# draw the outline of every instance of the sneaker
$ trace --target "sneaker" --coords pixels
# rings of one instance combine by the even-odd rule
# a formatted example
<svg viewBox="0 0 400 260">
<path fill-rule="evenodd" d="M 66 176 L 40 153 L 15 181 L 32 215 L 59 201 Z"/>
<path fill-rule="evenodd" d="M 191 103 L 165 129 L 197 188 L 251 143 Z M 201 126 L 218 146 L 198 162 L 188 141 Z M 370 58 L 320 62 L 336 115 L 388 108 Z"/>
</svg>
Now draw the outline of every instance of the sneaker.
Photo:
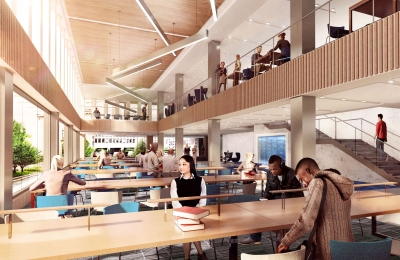
<svg viewBox="0 0 400 260">
<path fill-rule="evenodd" d="M 205 253 L 203 251 L 203 254 L 198 254 L 198 260 L 208 260 L 208 259 Z"/>
<path fill-rule="evenodd" d="M 247 239 L 239 241 L 238 243 L 242 245 L 248 245 L 255 244 L 259 244 L 262 242 L 260 241 L 254 241 L 253 239 L 249 238 L 247 238 Z"/>
</svg>

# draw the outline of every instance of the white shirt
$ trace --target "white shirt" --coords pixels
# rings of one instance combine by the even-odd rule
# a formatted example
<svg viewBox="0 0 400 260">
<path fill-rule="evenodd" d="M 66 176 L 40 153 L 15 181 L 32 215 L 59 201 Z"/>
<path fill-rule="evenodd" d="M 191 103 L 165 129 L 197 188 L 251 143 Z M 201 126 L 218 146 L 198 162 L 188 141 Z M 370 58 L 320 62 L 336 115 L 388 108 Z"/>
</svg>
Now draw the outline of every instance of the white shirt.
<svg viewBox="0 0 400 260">
<path fill-rule="evenodd" d="M 159 159 L 161 161 L 162 161 L 163 172 L 179 171 L 178 170 L 178 159 L 173 156 L 174 155 L 169 154 Z"/>
<path fill-rule="evenodd" d="M 171 183 L 170 194 L 172 199 L 173 198 L 178 198 L 176 182 L 174 178 Z M 204 179 L 205 178 L 202 178 L 201 187 L 201 192 L 200 196 L 206 196 L 207 194 L 206 189 L 206 185 Z M 202 198 L 204 199 L 200 199 L 199 203 L 195 206 L 198 207 L 206 206 L 206 198 Z M 180 202 L 178 201 L 172 201 L 172 204 L 173 208 L 181 208 L 182 206 Z M 193 173 L 191 176 L 191 179 L 195 178 L 194 177 Z M 181 174 L 180 178 L 184 178 L 182 174 Z"/>
</svg>

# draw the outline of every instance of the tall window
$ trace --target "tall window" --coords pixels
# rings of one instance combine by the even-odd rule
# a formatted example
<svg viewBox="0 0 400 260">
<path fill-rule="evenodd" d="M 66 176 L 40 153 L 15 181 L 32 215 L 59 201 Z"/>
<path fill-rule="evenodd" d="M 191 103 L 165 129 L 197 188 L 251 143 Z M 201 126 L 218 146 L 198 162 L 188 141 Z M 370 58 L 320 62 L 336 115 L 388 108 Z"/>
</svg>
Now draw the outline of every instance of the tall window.
<svg viewBox="0 0 400 260">
<path fill-rule="evenodd" d="M 277 155 L 281 157 L 285 162 L 286 160 L 286 136 L 284 135 L 276 135 L 274 136 L 260 136 L 257 141 L 258 143 L 258 151 L 259 159 L 258 163 L 264 164 L 268 164 L 269 157 L 272 155 Z"/>
</svg>

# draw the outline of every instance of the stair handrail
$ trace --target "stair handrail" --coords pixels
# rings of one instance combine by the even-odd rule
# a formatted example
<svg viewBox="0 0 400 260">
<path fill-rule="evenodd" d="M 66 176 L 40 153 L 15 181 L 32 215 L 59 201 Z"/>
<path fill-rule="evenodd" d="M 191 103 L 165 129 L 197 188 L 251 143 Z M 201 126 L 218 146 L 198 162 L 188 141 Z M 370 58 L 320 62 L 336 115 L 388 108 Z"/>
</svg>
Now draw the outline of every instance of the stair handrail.
<svg viewBox="0 0 400 260">
<path fill-rule="evenodd" d="M 375 124 L 363 118 L 357 118 L 353 119 L 347 119 L 342 121 L 350 121 L 361 120 L 366 122 L 372 125 L 376 125 Z M 389 133 L 395 136 L 400 138 L 400 135 L 398 135 L 390 131 L 387 131 L 387 133 Z"/>
<path fill-rule="evenodd" d="M 367 135 L 373 138 L 374 140 L 375 138 L 375 136 L 369 135 L 371 134 L 365 132 L 358 128 L 344 121 L 339 118 L 335 117 L 332 117 L 332 118 L 325 115 L 324 115 L 326 118 L 331 120 L 335 122 L 336 123 L 337 121 L 335 120 L 339 120 L 339 122 L 342 122 L 359 131 L 362 133 Z M 400 150 L 390 145 L 389 145 L 386 141 L 385 146 L 388 146 L 399 152 L 400 152 Z M 336 129 L 335 130 L 336 132 Z"/>
</svg>

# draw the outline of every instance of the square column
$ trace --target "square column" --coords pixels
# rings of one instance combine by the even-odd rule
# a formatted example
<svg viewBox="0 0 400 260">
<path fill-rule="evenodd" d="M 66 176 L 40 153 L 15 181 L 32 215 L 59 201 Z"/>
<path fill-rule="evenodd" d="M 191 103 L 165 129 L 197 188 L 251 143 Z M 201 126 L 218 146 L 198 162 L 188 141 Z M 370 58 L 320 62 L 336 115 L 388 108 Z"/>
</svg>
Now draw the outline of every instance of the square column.
<svg viewBox="0 0 400 260">
<path fill-rule="evenodd" d="M 112 116 L 111 116 L 113 119 L 115 114 L 120 114 L 120 108 L 118 107 L 113 107 Z M 113 101 L 117 104 L 119 104 L 119 100 L 117 100 Z"/>
<path fill-rule="evenodd" d="M 64 165 L 66 165 L 73 162 L 73 126 L 71 125 L 65 125 L 64 128 Z"/>
<path fill-rule="evenodd" d="M 149 120 L 147 121 L 152 121 L 152 109 L 153 111 L 152 106 L 152 102 L 148 102 L 147 109 L 147 113 Z"/>
<path fill-rule="evenodd" d="M 220 128 L 220 120 L 218 119 L 209 119 L 208 122 L 208 160 L 212 162 L 211 166 L 220 166 L 221 147 Z"/>
<path fill-rule="evenodd" d="M 141 116 L 142 114 L 141 102 L 139 100 L 137 103 L 137 107 L 136 111 L 137 109 L 137 114 Z"/>
<path fill-rule="evenodd" d="M 164 150 L 164 133 L 158 133 L 157 140 L 158 138 L 158 148 L 162 150 Z"/>
<path fill-rule="evenodd" d="M 179 158 L 183 155 L 183 128 L 175 128 L 175 150 L 176 158 L 180 159 Z"/>
<path fill-rule="evenodd" d="M 164 118 L 164 91 L 158 91 L 158 95 L 157 108 L 157 121 L 159 121 Z"/>
<path fill-rule="evenodd" d="M 207 91 L 214 95 L 217 93 L 217 89 L 219 84 L 219 76 L 214 76 L 214 73 L 215 74 L 219 64 L 220 64 L 220 46 L 221 42 L 219 41 L 210 41 L 208 44 L 208 78 L 212 77 L 211 82 L 211 86 L 207 86 L 209 90 Z"/>
<path fill-rule="evenodd" d="M 149 149 L 150 149 L 150 146 L 153 142 L 153 136 L 146 136 L 146 146 L 147 144 L 146 148 Z"/>
<path fill-rule="evenodd" d="M 300 160 L 305 157 L 316 158 L 316 104 L 315 97 L 307 96 L 301 96 L 296 98 L 291 99 L 291 158 L 291 166 L 295 167 Z"/>
<path fill-rule="evenodd" d="M 125 107 L 129 109 L 130 109 L 130 101 L 126 101 L 125 103 Z M 124 110 L 124 117 L 128 115 L 130 115 L 130 111 L 128 110 Z M 125 121 L 125 118 L 124 119 Z"/>
<path fill-rule="evenodd" d="M 74 152 L 73 157 L 73 161 L 76 161 L 81 157 L 80 152 L 81 148 L 80 150 L 80 132 L 78 132 L 74 131 L 73 139 L 74 141 L 74 146 L 73 150 Z"/>
<path fill-rule="evenodd" d="M 79 142 L 80 148 L 79 146 L 80 152 L 78 155 L 78 159 L 85 157 L 85 136 L 83 135 L 79 135 L 80 143 Z"/>
<path fill-rule="evenodd" d="M 12 172 L 13 166 L 12 160 L 13 160 L 13 91 L 13 73 L 4 67 L 0 67 L 0 156 L 0 210 L 8 210 L 12 209 L 13 182 L 12 178 L 13 178 Z M 3 223 L 1 216 L 0 218 L 0 223 Z"/>
<path fill-rule="evenodd" d="M 186 97 L 182 97 L 184 89 L 183 74 L 175 74 L 175 99 L 177 99 L 177 104 L 175 104 L 176 112 L 178 112 L 182 110 L 184 105 L 185 105 Z"/>
<path fill-rule="evenodd" d="M 104 110 L 103 114 L 104 112 L 104 116 L 105 118 L 108 113 L 108 104 L 104 102 Z"/>
<path fill-rule="evenodd" d="M 44 152 L 43 150 L 44 160 L 42 170 L 46 171 L 50 170 L 50 166 L 52 157 L 59 154 L 59 112 L 51 112 L 48 114 L 44 112 L 44 136 L 49 138 L 44 138 Z"/>
<path fill-rule="evenodd" d="M 290 55 L 292 60 L 297 57 L 307 53 L 315 49 L 315 13 L 311 14 L 302 20 L 301 21 L 301 19 L 315 9 L 315 0 L 298 0 L 294 1 L 290 1 L 290 23 L 293 24 L 300 20 L 297 24 L 293 25 L 290 31 Z"/>
</svg>

